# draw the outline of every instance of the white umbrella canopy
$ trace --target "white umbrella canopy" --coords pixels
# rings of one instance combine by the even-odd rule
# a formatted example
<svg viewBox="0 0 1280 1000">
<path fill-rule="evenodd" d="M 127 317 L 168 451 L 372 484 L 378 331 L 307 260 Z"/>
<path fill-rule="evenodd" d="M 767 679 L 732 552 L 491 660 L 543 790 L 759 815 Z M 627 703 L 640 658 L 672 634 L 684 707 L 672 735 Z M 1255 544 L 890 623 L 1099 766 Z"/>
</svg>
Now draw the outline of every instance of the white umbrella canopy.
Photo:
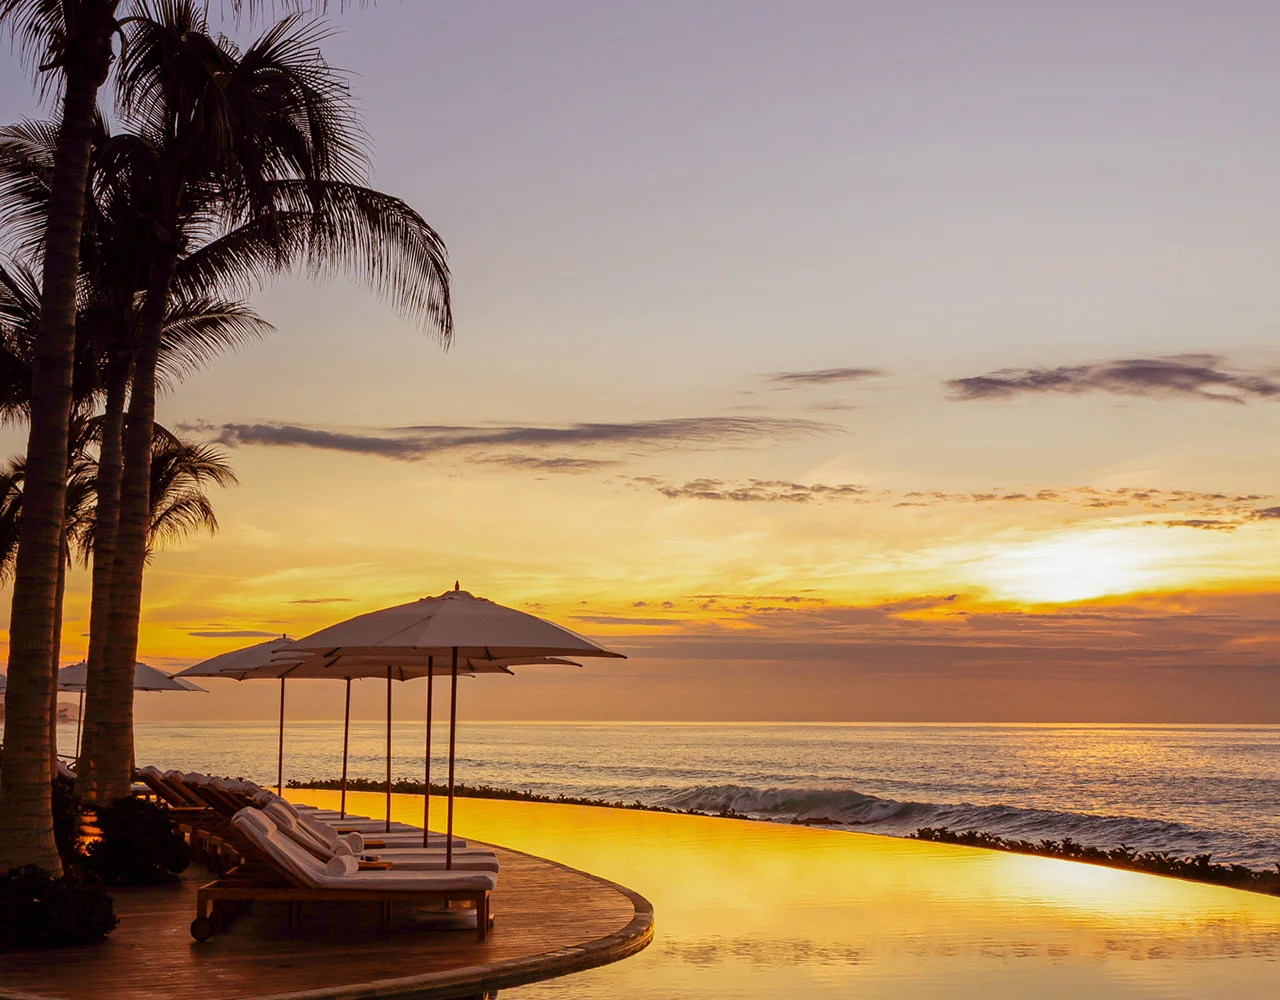
<svg viewBox="0 0 1280 1000">
<path fill-rule="evenodd" d="M 348 660 L 366 662 L 380 657 L 388 664 L 405 662 L 408 658 L 427 659 L 429 675 L 434 676 L 434 658 L 449 658 L 451 683 L 446 870 L 452 867 L 452 845 L 457 689 L 457 679 L 464 663 L 512 664 L 524 658 L 593 657 L 626 658 L 570 630 L 539 617 L 463 592 L 455 581 L 455 588 L 440 595 L 361 615 L 306 636 L 275 656 L 283 660 L 299 652 L 316 655 L 322 669 L 341 671 Z M 424 844 L 430 797 L 429 769 L 424 806 Z M 428 769 L 430 760 L 430 695 L 433 685 L 428 681 Z M 387 816 L 390 823 L 390 773 L 388 769 L 387 790 Z M 390 703 L 390 686 L 388 682 L 388 712 Z"/>
<path fill-rule="evenodd" d="M 272 664 L 274 654 L 291 646 L 294 642 L 286 636 L 282 636 L 243 648 L 220 654 L 200 662 L 177 673 L 175 677 L 204 676 L 218 676 L 244 679 L 237 674 L 246 674 L 250 671 Z"/>
<path fill-rule="evenodd" d="M 206 689 L 192 682 L 139 662 L 135 664 L 134 691 L 177 691 L 207 693 Z M 83 718 L 84 695 L 87 687 L 87 662 L 82 661 L 58 670 L 58 690 L 78 692 L 80 697 L 78 713 L 76 739 L 76 755 L 78 758 Z"/>
<path fill-rule="evenodd" d="M 207 693 L 206 689 L 143 663 L 135 663 L 134 691 L 190 691 Z M 81 662 L 58 670 L 58 690 L 83 692 L 87 685 L 87 663 Z"/>
<path fill-rule="evenodd" d="M 277 792 L 283 791 L 285 679 L 334 679 L 347 681 L 344 714 L 343 767 L 340 812 L 344 817 L 349 750 L 350 683 L 353 679 L 376 678 L 387 680 L 387 823 L 390 823 L 391 754 L 391 680 L 402 681 L 451 673 L 452 666 L 429 654 L 388 655 L 384 653 L 352 655 L 331 663 L 312 653 L 298 651 L 296 642 L 284 635 L 212 657 L 179 672 L 178 679 L 191 676 L 228 678 L 239 681 L 255 679 L 280 679 Z M 458 671 L 465 676 L 483 673 L 511 673 L 510 665 L 540 663 L 581 666 L 568 659 L 543 657 L 517 657 L 503 661 L 462 659 Z M 430 773 L 430 717 L 427 719 L 427 787 Z M 428 709 L 432 699 L 428 689 Z"/>
<path fill-rule="evenodd" d="M 288 651 L 316 653 L 333 666 L 347 656 L 456 656 L 473 661 L 507 660 L 518 657 L 624 657 L 568 629 L 541 618 L 479 598 L 454 586 L 453 592 L 361 615 L 297 640 Z"/>
</svg>

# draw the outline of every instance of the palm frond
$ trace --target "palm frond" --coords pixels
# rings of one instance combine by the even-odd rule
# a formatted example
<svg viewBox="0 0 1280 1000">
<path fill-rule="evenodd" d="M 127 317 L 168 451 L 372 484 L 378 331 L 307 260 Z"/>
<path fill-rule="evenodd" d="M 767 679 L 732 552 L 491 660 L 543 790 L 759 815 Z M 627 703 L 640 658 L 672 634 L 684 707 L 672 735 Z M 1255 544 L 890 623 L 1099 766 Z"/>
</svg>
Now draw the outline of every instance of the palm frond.
<svg viewBox="0 0 1280 1000">
<path fill-rule="evenodd" d="M 171 304 L 166 318 L 158 364 L 159 375 L 165 382 L 176 382 L 204 366 L 218 354 L 241 347 L 269 334 L 275 328 L 245 303 L 204 296 L 179 299 Z"/>
<path fill-rule="evenodd" d="M 447 344 L 453 333 L 448 255 L 441 236 L 404 200 L 365 187 L 339 182 L 306 182 L 290 180 L 272 184 L 273 213 L 253 219 L 189 254 L 180 264 L 174 285 L 188 295 L 206 294 L 221 288 L 245 295 L 265 285 L 272 277 L 296 269 L 324 281 L 341 273 L 366 282 L 404 316 L 421 327 L 432 329 Z"/>
<path fill-rule="evenodd" d="M 149 545 L 151 549 L 183 540 L 201 531 L 217 532 L 218 524 L 212 504 L 205 492 L 207 486 L 231 487 L 238 482 L 224 452 L 214 445 L 194 441 L 183 436 L 166 431 L 156 435 L 152 453 L 151 486 L 152 513 L 149 534 Z"/>
</svg>

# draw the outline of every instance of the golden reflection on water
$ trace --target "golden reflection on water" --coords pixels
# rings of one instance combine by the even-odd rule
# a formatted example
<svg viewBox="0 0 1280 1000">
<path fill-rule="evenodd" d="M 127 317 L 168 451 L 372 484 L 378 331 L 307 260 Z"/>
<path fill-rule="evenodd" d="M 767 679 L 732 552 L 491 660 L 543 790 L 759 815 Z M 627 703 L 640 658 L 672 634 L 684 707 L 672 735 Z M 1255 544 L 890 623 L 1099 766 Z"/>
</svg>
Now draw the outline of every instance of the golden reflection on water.
<svg viewBox="0 0 1280 1000">
<path fill-rule="evenodd" d="M 503 1000 L 563 997 L 662 997 L 889 996 L 1050 998 L 1173 997 L 1275 998 L 1280 995 L 1280 898 L 1061 861 L 822 829 L 636 811 L 459 798 L 454 809 L 458 834 L 543 856 L 629 886 L 653 901 L 658 924 L 653 946 L 621 964 L 503 993 Z M 421 800 L 413 796 L 394 796 L 394 818 L 421 824 Z M 348 796 L 357 812 L 382 815 L 383 797 L 368 792 Z M 305 791 L 291 798 L 336 808 L 337 793 Z M 444 802 L 432 798 L 433 828 L 443 829 Z"/>
</svg>

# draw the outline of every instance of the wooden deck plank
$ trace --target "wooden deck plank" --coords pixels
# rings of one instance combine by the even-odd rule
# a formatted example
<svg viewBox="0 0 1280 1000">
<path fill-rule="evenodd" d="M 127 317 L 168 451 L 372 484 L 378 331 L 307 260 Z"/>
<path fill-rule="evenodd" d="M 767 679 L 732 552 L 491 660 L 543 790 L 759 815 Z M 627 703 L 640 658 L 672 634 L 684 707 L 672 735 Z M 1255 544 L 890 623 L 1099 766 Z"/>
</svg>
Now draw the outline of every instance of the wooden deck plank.
<svg viewBox="0 0 1280 1000">
<path fill-rule="evenodd" d="M 195 887 L 210 876 L 194 867 L 179 885 L 113 891 L 121 926 L 102 944 L 77 948 L 0 954 L 0 996 L 34 996 L 64 1000 L 165 1000 L 197 996 L 204 1000 L 324 997 L 461 996 L 537 980 L 615 961 L 646 947 L 652 935 L 652 909 L 642 897 L 620 886 L 530 855 L 496 848 L 502 868 L 492 900 L 496 923 L 485 944 L 477 943 L 474 931 L 413 928 L 411 915 L 398 914 L 390 932 L 380 930 L 376 903 L 356 906 L 317 904 L 304 908 L 302 925 L 288 929 L 285 905 L 256 904 L 228 930 L 203 944 L 194 943 L 187 928 L 195 915 Z"/>
</svg>

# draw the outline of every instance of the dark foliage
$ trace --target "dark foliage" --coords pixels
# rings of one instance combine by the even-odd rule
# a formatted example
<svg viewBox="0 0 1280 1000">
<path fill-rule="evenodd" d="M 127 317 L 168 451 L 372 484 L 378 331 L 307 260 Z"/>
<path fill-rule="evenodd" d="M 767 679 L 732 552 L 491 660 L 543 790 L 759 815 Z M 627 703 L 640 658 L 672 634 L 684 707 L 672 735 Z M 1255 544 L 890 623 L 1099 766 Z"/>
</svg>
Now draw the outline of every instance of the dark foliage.
<svg viewBox="0 0 1280 1000">
<path fill-rule="evenodd" d="M 106 937 L 118 924 L 111 899 L 99 878 L 73 868 L 60 878 L 34 866 L 26 866 L 0 878 L 0 948 L 9 949 L 51 947 L 92 943 Z"/>
<path fill-rule="evenodd" d="M 925 827 L 917 830 L 914 839 L 1065 859 L 1216 884 L 1276 895 L 1280 895 L 1280 862 L 1274 871 L 1252 869 L 1243 865 L 1213 863 L 1210 853 L 1177 859 L 1168 852 L 1138 851 L 1125 845 L 1110 849 L 1086 846 L 1066 837 L 1061 841 L 1046 839 L 1035 842 L 1009 839 L 975 830 L 961 832 L 948 829 Z"/>
<path fill-rule="evenodd" d="M 78 847 L 80 822 L 83 811 L 81 800 L 74 794 L 72 782 L 57 777 L 53 782 L 52 803 L 55 843 L 65 869 L 84 866 L 85 857 Z"/>
<path fill-rule="evenodd" d="M 176 881 L 178 874 L 186 869 L 190 860 L 189 847 L 164 810 L 152 802 L 127 797 L 97 810 L 93 822 L 101 832 L 101 839 L 89 842 L 84 863 L 86 869 L 98 875 L 108 886 L 153 885 Z"/>
</svg>

